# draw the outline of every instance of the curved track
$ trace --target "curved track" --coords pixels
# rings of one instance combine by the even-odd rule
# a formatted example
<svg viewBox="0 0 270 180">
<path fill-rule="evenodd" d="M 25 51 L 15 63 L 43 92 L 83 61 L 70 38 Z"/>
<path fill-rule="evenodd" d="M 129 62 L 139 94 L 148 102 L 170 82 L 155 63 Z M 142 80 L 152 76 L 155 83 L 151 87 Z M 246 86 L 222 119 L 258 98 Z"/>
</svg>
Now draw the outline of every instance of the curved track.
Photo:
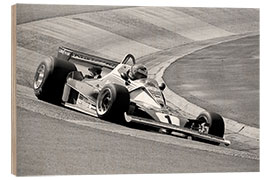
<svg viewBox="0 0 270 180">
<path fill-rule="evenodd" d="M 216 112 L 220 112 L 224 116 L 254 127 L 259 127 L 259 56 L 259 36 L 257 35 L 249 36 L 226 42 L 197 51 L 182 58 L 176 62 L 166 70 L 164 77 L 169 87 L 171 87 L 174 91 L 195 104 L 205 108 L 210 109 Z M 177 70 L 179 72 L 174 79 L 170 78 Z"/>
<path fill-rule="evenodd" d="M 83 114 L 37 100 L 31 87 L 34 72 L 40 61 L 47 55 L 55 54 L 58 46 L 63 45 L 83 51 L 114 59 L 119 60 L 126 54 L 132 52 L 142 62 L 146 62 L 151 68 L 165 60 L 181 56 L 181 50 L 191 49 L 199 45 L 206 45 L 211 42 L 218 41 L 238 34 L 239 27 L 245 27 L 246 33 L 255 31 L 258 24 L 256 20 L 257 10 L 250 9 L 246 14 L 255 14 L 249 18 L 245 16 L 245 12 L 239 13 L 235 10 L 225 9 L 216 10 L 180 8 L 151 8 L 137 7 L 135 8 L 105 9 L 82 14 L 46 19 L 22 24 L 17 26 L 17 60 L 16 64 L 17 96 L 17 171 L 18 175 L 57 174 L 93 174 L 116 173 L 159 173 L 198 172 L 259 171 L 259 164 L 258 145 L 254 147 L 244 142 L 249 140 L 243 136 L 240 141 L 235 141 L 232 147 L 214 146 L 177 137 L 164 135 L 134 128 L 130 128 L 93 118 Z M 231 15 L 226 17 L 221 24 L 212 17 L 220 18 L 226 12 Z M 232 23 L 232 19 L 237 15 L 240 23 Z"/>
</svg>

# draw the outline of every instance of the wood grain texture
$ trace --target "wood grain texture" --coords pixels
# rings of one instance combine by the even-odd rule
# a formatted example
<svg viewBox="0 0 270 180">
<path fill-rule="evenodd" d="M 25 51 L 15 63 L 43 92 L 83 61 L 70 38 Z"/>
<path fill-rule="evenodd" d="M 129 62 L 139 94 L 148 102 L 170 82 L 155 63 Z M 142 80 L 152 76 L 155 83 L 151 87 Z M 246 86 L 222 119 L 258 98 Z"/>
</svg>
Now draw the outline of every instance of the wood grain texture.
<svg viewBox="0 0 270 180">
<path fill-rule="evenodd" d="M 11 99 L 12 97 L 11 106 L 12 106 L 11 109 L 11 173 L 15 175 L 17 174 L 16 167 L 17 167 L 16 164 L 17 159 L 16 158 L 17 151 L 16 146 L 17 142 L 16 137 L 16 5 L 14 5 L 10 8 L 12 9 L 11 14 L 12 22 L 11 27 L 12 35 L 11 42 L 12 40 L 11 47 L 11 62 L 12 60 L 11 67 L 11 82 L 12 90 Z"/>
</svg>

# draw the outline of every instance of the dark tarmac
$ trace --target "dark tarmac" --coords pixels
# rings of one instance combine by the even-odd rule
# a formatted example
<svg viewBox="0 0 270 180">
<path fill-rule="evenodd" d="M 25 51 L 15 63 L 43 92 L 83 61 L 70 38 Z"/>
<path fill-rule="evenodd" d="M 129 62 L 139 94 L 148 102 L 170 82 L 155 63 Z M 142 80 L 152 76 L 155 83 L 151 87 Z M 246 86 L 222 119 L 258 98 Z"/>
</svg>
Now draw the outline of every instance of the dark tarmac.
<svg viewBox="0 0 270 180">
<path fill-rule="evenodd" d="M 220 44 L 197 51 L 181 58 L 174 63 L 165 71 L 164 78 L 169 87 L 175 92 L 193 103 L 210 111 L 218 112 L 224 116 L 254 127 L 259 127 L 259 48 L 259 35 L 248 37 Z"/>
</svg>

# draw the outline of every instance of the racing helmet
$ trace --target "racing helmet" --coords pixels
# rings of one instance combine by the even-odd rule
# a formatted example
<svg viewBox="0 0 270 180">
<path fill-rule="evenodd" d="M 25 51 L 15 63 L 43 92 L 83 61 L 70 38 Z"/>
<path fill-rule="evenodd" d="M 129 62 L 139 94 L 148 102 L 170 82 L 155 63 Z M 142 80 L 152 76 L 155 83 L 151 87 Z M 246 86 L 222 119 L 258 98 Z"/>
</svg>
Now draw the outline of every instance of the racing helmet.
<svg viewBox="0 0 270 180">
<path fill-rule="evenodd" d="M 144 65 L 140 64 L 136 64 L 132 66 L 128 74 L 129 74 L 129 77 L 133 80 L 141 79 L 143 78 L 147 78 L 148 74 L 148 70 L 147 69 Z"/>
</svg>

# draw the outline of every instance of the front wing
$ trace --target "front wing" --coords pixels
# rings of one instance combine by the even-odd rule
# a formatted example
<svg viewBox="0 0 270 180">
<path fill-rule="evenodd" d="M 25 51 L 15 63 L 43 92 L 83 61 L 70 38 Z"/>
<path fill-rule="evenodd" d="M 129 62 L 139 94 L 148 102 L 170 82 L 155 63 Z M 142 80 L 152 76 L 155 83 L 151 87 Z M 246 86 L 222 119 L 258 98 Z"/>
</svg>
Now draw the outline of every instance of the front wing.
<svg viewBox="0 0 270 180">
<path fill-rule="evenodd" d="M 148 119 L 141 117 L 129 115 L 125 114 L 126 121 L 135 123 L 147 125 L 153 127 L 159 128 L 163 128 L 169 130 L 180 133 L 183 133 L 190 136 L 199 138 L 213 142 L 225 144 L 227 146 L 231 144 L 229 140 L 226 140 L 223 138 L 218 137 L 213 135 L 200 133 L 200 132 L 181 127 L 175 125 L 162 122 L 155 121 L 150 119 Z"/>
</svg>

